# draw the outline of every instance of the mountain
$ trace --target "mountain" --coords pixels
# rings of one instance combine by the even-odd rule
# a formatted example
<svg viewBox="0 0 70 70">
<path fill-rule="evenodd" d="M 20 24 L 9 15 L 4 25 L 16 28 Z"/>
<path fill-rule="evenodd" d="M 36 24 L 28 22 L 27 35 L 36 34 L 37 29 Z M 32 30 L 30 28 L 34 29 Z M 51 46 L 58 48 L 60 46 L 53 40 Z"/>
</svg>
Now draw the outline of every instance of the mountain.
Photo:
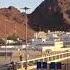
<svg viewBox="0 0 70 70">
<path fill-rule="evenodd" d="M 41 31 L 39 30 L 45 31 L 50 30 L 54 31 L 58 30 L 65 31 L 70 31 L 70 1 L 68 0 L 44 0 L 32 13 L 27 15 L 28 19 L 28 23 L 27 30 L 28 28 L 27 35 L 28 33 L 28 38 L 32 38 L 33 36 L 34 31 Z M 26 18 L 25 13 L 21 13 L 18 9 L 13 7 L 14 6 L 11 6 L 7 8 L 1 8 L 0 11 L 0 38 L 3 38 L 14 35 L 19 37 L 25 39 L 25 32 L 26 22 Z"/>
<path fill-rule="evenodd" d="M 22 14 L 21 12 L 12 6 L 11 6 L 7 8 L 1 8 L 0 11 L 0 38 L 2 38 L 14 35 L 19 36 L 17 37 L 25 39 L 25 25 L 26 27 L 25 23 L 26 19 L 25 18 L 25 13 Z M 27 29 L 28 27 L 28 38 L 31 38 L 33 35 L 33 31 L 28 25 Z"/>
<path fill-rule="evenodd" d="M 68 15 L 70 14 L 66 14 L 67 9 L 68 11 L 67 6 L 69 7 L 70 4 L 67 3 L 70 3 L 66 0 L 44 0 L 35 10 L 34 12 L 28 15 L 29 19 L 29 23 L 30 27 L 36 31 L 42 30 L 45 31 L 50 30 L 54 31 L 58 30 L 65 31 L 70 31 L 70 25 L 69 22 L 70 24 L 69 20 L 70 22 Z"/>
<path fill-rule="evenodd" d="M 61 10 L 63 13 L 63 17 L 66 21 L 66 23 L 70 24 L 70 0 L 58 0 L 58 4 L 61 8 Z"/>
</svg>

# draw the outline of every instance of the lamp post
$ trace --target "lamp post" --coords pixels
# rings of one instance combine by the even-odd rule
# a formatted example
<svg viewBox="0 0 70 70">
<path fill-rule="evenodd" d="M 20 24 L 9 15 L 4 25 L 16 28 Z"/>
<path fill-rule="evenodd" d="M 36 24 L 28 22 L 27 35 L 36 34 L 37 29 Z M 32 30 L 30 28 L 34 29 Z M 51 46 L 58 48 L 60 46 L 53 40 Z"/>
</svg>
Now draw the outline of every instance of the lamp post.
<svg viewBox="0 0 70 70">
<path fill-rule="evenodd" d="M 7 23 L 5 23 L 5 60 L 7 60 L 7 44 L 6 46 L 7 42 Z"/>
<path fill-rule="evenodd" d="M 26 13 L 29 8 L 25 7 L 20 9 L 24 9 L 25 13 L 25 26 L 26 24 L 25 29 L 25 37 L 26 41 L 25 39 L 26 46 L 25 51 L 25 62 L 26 60 L 25 66 L 25 70 L 27 70 L 27 64 L 28 66 L 27 61 L 27 24 L 28 20 L 27 17 L 27 13 Z"/>
</svg>

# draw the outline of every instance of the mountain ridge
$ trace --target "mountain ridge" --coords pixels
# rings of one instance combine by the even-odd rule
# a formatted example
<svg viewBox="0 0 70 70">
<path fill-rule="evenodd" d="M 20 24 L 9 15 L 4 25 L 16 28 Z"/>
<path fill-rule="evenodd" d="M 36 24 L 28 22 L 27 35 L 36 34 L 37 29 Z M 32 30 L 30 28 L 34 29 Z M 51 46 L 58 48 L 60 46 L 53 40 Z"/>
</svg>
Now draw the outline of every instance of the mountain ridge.
<svg viewBox="0 0 70 70">
<path fill-rule="evenodd" d="M 14 34 L 20 38 L 25 39 L 25 25 L 26 27 L 25 22 L 26 18 L 25 20 L 25 15 L 23 14 L 18 10 L 16 10 L 18 9 L 13 7 L 13 6 L 11 6 L 7 8 L 1 8 L 0 11 L 0 38 L 4 38 L 10 36 L 12 36 Z M 28 24 L 28 38 L 31 38 L 33 35 L 33 31 L 29 26 Z"/>
<path fill-rule="evenodd" d="M 29 24 L 31 27 L 32 28 L 37 31 L 42 30 L 43 31 L 47 30 L 56 31 L 56 30 L 61 31 L 70 31 L 70 24 L 66 23 L 67 22 L 65 18 L 64 17 L 64 13 L 62 12 L 63 8 L 62 10 L 61 5 L 58 4 L 61 3 L 57 1 L 59 0 L 45 0 L 34 10 L 36 11 L 32 11 L 34 12 L 30 14 L 29 17 Z M 63 0 L 63 1 L 64 1 L 65 0 Z M 63 5 L 63 7 L 64 7 L 64 6 Z"/>
<path fill-rule="evenodd" d="M 27 34 L 29 39 L 33 37 L 33 33 L 37 31 L 43 31 L 47 32 L 49 30 L 54 31 L 58 31 L 56 30 L 61 31 L 70 31 L 70 17 L 69 19 L 70 15 L 70 4 L 67 3 L 69 3 L 70 3 L 70 2 L 62 2 L 63 1 L 68 1 L 66 0 L 62 0 L 62 1 L 60 0 L 59 2 L 56 0 L 44 0 L 31 14 L 27 14 L 28 20 L 28 24 L 27 29 L 28 27 L 27 31 L 28 29 Z M 19 37 L 25 39 L 25 32 L 26 22 L 25 15 L 24 11 L 23 14 L 16 8 L 12 6 L 11 6 L 7 8 L 1 8 L 0 11 L 0 38 L 4 38 L 10 36 L 14 34 Z M 50 3 L 49 1 L 54 1 Z M 66 3 L 66 5 L 64 5 L 65 3 Z"/>
</svg>

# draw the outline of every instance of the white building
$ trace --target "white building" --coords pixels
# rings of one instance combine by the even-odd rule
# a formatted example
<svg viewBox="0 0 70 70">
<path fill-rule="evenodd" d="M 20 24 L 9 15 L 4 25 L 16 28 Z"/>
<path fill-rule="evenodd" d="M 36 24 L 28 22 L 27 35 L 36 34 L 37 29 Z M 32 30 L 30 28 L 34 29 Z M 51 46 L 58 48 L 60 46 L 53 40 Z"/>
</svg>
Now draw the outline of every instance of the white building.
<svg viewBox="0 0 70 70">
<path fill-rule="evenodd" d="M 70 49 L 68 48 L 64 48 L 64 45 L 69 42 L 70 45 L 70 33 L 68 32 L 54 31 L 56 32 L 50 32 L 46 33 L 42 32 L 38 32 L 40 33 L 35 35 L 37 36 L 33 39 L 32 40 L 31 46 L 42 50 L 43 51 L 47 50 L 48 49 L 49 49 L 53 51 L 64 51 Z"/>
<path fill-rule="evenodd" d="M 43 38 L 43 39 L 47 37 L 47 35 L 45 34 L 48 34 L 42 31 L 34 33 L 34 38 L 38 39 L 39 38 Z"/>
</svg>

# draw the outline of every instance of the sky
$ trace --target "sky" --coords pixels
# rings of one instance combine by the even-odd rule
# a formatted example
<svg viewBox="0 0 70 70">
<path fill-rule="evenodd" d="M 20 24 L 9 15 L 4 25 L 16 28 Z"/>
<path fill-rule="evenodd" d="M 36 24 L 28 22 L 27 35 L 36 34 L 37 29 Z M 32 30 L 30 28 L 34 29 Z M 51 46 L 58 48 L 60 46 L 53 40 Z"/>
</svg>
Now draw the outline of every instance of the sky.
<svg viewBox="0 0 70 70">
<path fill-rule="evenodd" d="M 19 9 L 20 11 L 20 8 L 24 8 L 25 6 L 29 8 L 31 8 L 26 12 L 29 13 L 33 12 L 36 7 L 39 6 L 42 1 L 45 1 L 43 0 L 0 0 L 0 8 L 9 7 L 9 6 L 13 6 Z M 23 11 L 25 10 L 21 10 L 21 12 Z"/>
</svg>

